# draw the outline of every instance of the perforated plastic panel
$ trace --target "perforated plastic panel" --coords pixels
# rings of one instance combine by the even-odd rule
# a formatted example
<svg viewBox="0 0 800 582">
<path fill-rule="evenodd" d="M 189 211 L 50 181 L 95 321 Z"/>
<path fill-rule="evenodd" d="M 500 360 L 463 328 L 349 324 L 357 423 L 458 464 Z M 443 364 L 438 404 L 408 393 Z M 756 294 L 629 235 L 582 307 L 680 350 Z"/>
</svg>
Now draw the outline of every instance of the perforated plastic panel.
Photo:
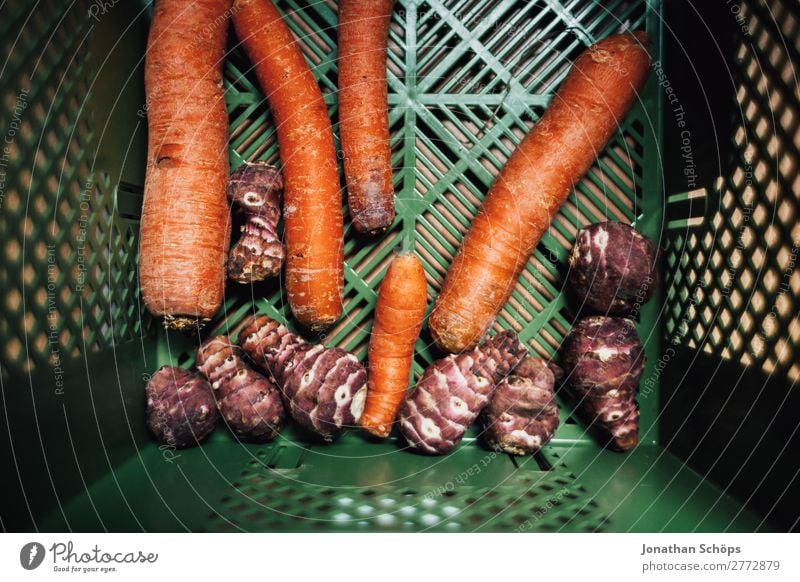
<svg viewBox="0 0 800 582">
<path fill-rule="evenodd" d="M 533 531 L 601 531 L 606 518 L 587 490 L 561 462 L 554 469 L 544 459 L 524 458 L 511 463 L 506 455 L 477 450 L 459 459 L 458 464 L 437 462 L 430 468 L 435 478 L 419 479 L 413 484 L 398 482 L 359 487 L 329 486 L 310 487 L 303 480 L 302 465 L 319 463 L 321 453 L 288 445 L 260 449 L 241 473 L 232 490 L 209 515 L 208 527 L 215 531 L 285 530 L 322 531 L 333 527 L 341 531 L 494 531 L 498 530 Z M 503 466 L 508 473 L 506 486 L 499 486 L 484 474 L 493 462 Z"/>
<path fill-rule="evenodd" d="M 572 61 L 593 41 L 620 30 L 643 28 L 648 12 L 645 2 L 625 0 L 601 7 L 591 2 L 519 2 L 511 1 L 399 2 L 393 14 L 388 51 L 389 110 L 398 219 L 380 238 L 359 237 L 346 221 L 345 252 L 345 316 L 331 331 L 310 339 L 346 348 L 365 359 L 376 292 L 397 247 L 413 248 L 423 260 L 429 285 L 429 302 L 432 306 L 448 267 L 486 192 L 516 145 L 539 118 Z M 321 486 L 313 468 L 301 463 L 296 478 L 274 472 L 262 457 L 251 462 L 233 486 L 239 493 L 223 495 L 211 529 L 339 529 L 462 530 L 518 527 L 530 517 L 531 501 L 559 479 L 566 486 L 574 480 L 557 470 L 501 493 L 494 487 L 456 486 L 444 497 L 431 497 L 419 488 L 379 483 L 373 488 L 338 491 Z M 641 224 L 645 158 L 654 154 L 655 127 L 639 104 L 564 206 L 537 250 L 494 328 L 513 328 L 534 352 L 550 358 L 575 320 L 563 292 L 563 266 L 578 228 L 608 218 Z M 225 78 L 231 122 L 233 166 L 258 159 L 280 164 L 269 108 L 244 54 L 236 48 L 227 62 Z M 336 130 L 336 15 L 334 3 L 281 2 L 283 12 L 324 92 Z M 207 334 L 235 332 L 239 321 L 256 311 L 293 324 L 285 294 L 275 281 L 251 288 L 229 285 L 224 309 Z M 371 442 L 358 447 L 333 446 L 324 464 L 335 463 L 348 475 L 364 470 L 370 456 L 379 454 Z M 538 521 L 536 529 L 598 529 L 603 517 L 592 513 L 591 497 L 584 498 L 586 514 L 557 518 L 557 511 Z M 584 427 L 577 424 L 563 406 L 563 425 L 556 442 L 592 442 Z M 305 441 L 277 449 L 290 455 L 326 459 L 328 448 Z M 162 341 L 177 363 L 188 367 L 194 360 L 194 348 L 167 336 Z M 433 348 L 425 328 L 416 348 L 416 375 L 439 355 Z M 649 205 L 651 230 L 659 225 L 660 205 Z M 506 508 L 492 513 L 485 496 L 502 497 L 492 507 Z M 414 464 L 402 464 L 392 443 L 393 461 L 412 471 Z M 363 460 L 351 469 L 347 462 L 350 453 Z M 511 459 L 505 455 L 495 464 L 513 468 Z M 654 431 L 644 430 L 645 439 L 655 439 Z M 570 497 L 557 502 L 568 509 Z"/>
<path fill-rule="evenodd" d="M 136 267 L 138 228 L 120 216 L 116 203 L 116 183 L 108 173 L 95 165 L 96 136 L 94 110 L 86 107 L 91 90 L 93 54 L 88 43 L 93 25 L 84 12 L 75 9 L 64 14 L 61 1 L 46 1 L 30 14 L 23 2 L 5 10 L 0 21 L 0 34 L 10 48 L 3 69 L 4 95 L 0 133 L 3 137 L 0 168 L 0 230 L 3 234 L 0 255 L 0 284 L 3 288 L 0 327 L 3 370 L 28 371 L 45 364 L 57 368 L 62 361 L 133 338 L 140 329 Z"/>
<path fill-rule="evenodd" d="M 679 214 L 671 224 L 673 232 L 667 239 L 667 270 L 675 275 L 667 298 L 668 306 L 667 333 L 688 346 L 795 382 L 800 381 L 800 328 L 796 320 L 800 290 L 800 230 L 796 193 L 800 191 L 798 149 L 800 145 L 800 105 L 797 92 L 797 69 L 783 57 L 787 50 L 797 58 L 799 47 L 785 44 L 795 34 L 800 20 L 795 2 L 777 2 L 768 7 L 756 2 L 744 3 L 736 15 L 741 23 L 735 45 L 738 66 L 731 71 L 738 113 L 730 135 L 720 136 L 732 159 L 726 173 L 718 178 L 711 188 L 692 191 L 687 196 L 706 211 L 693 218 L 681 220 Z M 678 196 L 676 205 L 687 198 Z"/>
<path fill-rule="evenodd" d="M 433 304 L 448 267 L 486 191 L 516 145 L 537 120 L 575 57 L 596 39 L 620 30 L 646 27 L 646 3 L 626 0 L 600 7 L 590 2 L 575 2 L 567 8 L 558 2 L 399 2 L 394 11 L 389 40 L 388 81 L 397 218 L 386 234 L 376 239 L 358 236 L 346 222 L 345 315 L 326 335 L 310 338 L 346 348 L 365 359 L 376 292 L 397 247 L 413 248 L 423 260 L 429 285 L 429 306 Z M 638 104 L 614 139 L 563 207 L 534 255 L 494 327 L 514 329 L 533 352 L 550 358 L 574 321 L 563 291 L 563 264 L 579 227 L 608 218 L 637 224 L 655 236 L 660 222 L 657 184 L 651 178 L 649 208 L 642 203 L 646 157 L 655 155 L 655 125 Z M 225 76 L 232 135 L 232 165 L 261 158 L 279 164 L 277 145 L 268 107 L 245 56 L 237 48 L 228 60 Z M 334 3 L 279 3 L 322 87 L 336 129 L 336 16 Z M 208 333 L 229 332 L 247 315 L 259 311 L 293 324 L 285 294 L 276 282 L 245 288 L 229 285 L 224 309 Z M 436 356 L 425 328 L 416 348 L 415 373 L 419 374 Z M 193 348 L 179 354 L 182 344 L 169 337 L 165 343 L 181 365 L 190 366 L 194 360 Z M 566 438 L 590 440 L 565 413 Z"/>
</svg>

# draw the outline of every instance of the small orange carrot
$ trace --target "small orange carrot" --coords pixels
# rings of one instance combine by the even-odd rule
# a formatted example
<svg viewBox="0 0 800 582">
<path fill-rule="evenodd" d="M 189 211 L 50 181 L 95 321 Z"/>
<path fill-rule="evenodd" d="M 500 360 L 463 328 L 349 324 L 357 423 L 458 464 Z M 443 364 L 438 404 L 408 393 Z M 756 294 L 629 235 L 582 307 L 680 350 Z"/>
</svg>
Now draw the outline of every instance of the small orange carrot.
<svg viewBox="0 0 800 582">
<path fill-rule="evenodd" d="M 375 317 L 369 345 L 368 389 L 365 409 L 360 422 L 361 426 L 370 433 L 380 437 L 388 436 L 395 417 L 408 388 L 415 343 L 419 335 L 425 313 L 427 298 L 427 287 L 423 266 L 412 253 L 397 256 L 391 264 L 381 284 L 375 309 Z"/>
</svg>

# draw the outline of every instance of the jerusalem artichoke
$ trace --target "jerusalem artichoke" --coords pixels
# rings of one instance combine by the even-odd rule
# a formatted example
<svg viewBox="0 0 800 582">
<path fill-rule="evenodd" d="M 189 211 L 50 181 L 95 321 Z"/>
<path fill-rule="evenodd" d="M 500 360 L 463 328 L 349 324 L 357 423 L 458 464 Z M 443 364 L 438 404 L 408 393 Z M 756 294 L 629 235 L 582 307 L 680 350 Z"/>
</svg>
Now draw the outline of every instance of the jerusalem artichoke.
<svg viewBox="0 0 800 582">
<path fill-rule="evenodd" d="M 508 377 L 500 381 L 482 415 L 483 424 L 485 429 L 484 438 L 490 447 L 508 453 L 518 455 L 533 454 L 539 451 L 552 437 L 559 424 L 559 414 L 558 407 L 554 399 L 554 388 L 555 376 L 553 371 L 544 359 L 526 356 Z"/>
<path fill-rule="evenodd" d="M 591 225 L 578 233 L 569 261 L 569 282 L 578 300 L 597 313 L 611 315 L 628 315 L 637 311 L 652 295 L 658 285 L 657 254 L 655 245 L 646 237 L 627 225 L 618 222 L 610 221 Z"/>
<path fill-rule="evenodd" d="M 453 449 L 488 402 L 496 384 L 510 372 L 528 352 L 512 331 L 504 331 L 486 340 L 482 346 L 458 355 L 451 355 L 435 362 L 427 368 L 420 380 L 402 403 L 398 417 L 400 429 L 410 447 L 428 454 L 444 454 Z"/>
<path fill-rule="evenodd" d="M 581 320 L 575 325 L 562 346 L 562 359 L 565 369 L 567 386 L 579 409 L 600 432 L 606 444 L 614 450 L 627 451 L 638 443 L 639 413 L 636 397 L 645 362 L 643 346 L 631 320 L 614 317 L 593 316 Z"/>
<path fill-rule="evenodd" d="M 205 380 L 181 368 L 170 366 L 162 366 L 149 380 L 146 389 L 147 404 L 146 417 L 147 426 L 160 442 L 179 448 L 190 446 L 202 440 L 214 429 L 219 417 L 211 388 Z"/>
<path fill-rule="evenodd" d="M 201 345 L 197 354 L 197 368 L 208 380 L 214 390 L 218 392 L 218 405 L 223 418 L 234 433 L 240 437 L 258 442 L 273 440 L 278 434 L 284 415 L 284 410 L 279 391 L 272 380 L 249 368 L 242 358 L 240 348 L 232 344 L 228 336 L 218 336 Z"/>
<path fill-rule="evenodd" d="M 228 184 L 228 198 L 234 204 L 239 206 L 246 216 L 246 223 L 241 227 L 242 236 L 230 251 L 228 263 L 228 277 L 240 283 L 248 283 L 265 280 L 280 273 L 285 254 L 283 246 L 277 234 L 277 225 L 281 216 L 280 206 L 283 181 L 278 169 L 264 162 L 246 163 L 232 174 Z"/>
<path fill-rule="evenodd" d="M 284 326 L 266 316 L 254 316 L 245 323 L 239 336 L 240 344 L 251 359 L 268 371 L 282 387 L 285 404 L 293 418 L 302 426 L 330 441 L 340 434 L 345 427 L 356 425 L 363 412 L 366 395 L 366 371 L 356 357 L 342 349 L 310 344 L 290 331 Z"/>
</svg>

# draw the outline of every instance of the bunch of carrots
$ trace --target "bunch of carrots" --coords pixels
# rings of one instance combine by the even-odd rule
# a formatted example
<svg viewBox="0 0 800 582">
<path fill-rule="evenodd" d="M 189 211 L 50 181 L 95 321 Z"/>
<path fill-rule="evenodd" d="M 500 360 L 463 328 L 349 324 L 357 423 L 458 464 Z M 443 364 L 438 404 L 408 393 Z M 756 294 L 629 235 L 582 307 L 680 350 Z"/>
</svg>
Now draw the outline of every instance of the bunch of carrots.
<svg viewBox="0 0 800 582">
<path fill-rule="evenodd" d="M 344 218 L 333 131 L 324 98 L 295 38 L 271 0 L 156 0 L 145 66 L 149 138 L 140 253 L 140 281 L 144 305 L 170 328 L 195 329 L 218 312 L 223 300 L 231 222 L 226 190 L 229 172 L 222 71 L 227 30 L 218 23 L 230 20 L 266 95 L 276 124 L 282 167 L 286 289 L 293 316 L 305 327 L 321 330 L 334 324 L 342 315 Z M 633 103 L 646 77 L 649 64 L 646 33 L 612 35 L 590 47 L 575 63 L 546 113 L 514 152 L 487 195 L 449 271 L 428 322 L 433 340 L 445 351 L 458 353 L 476 346 L 508 298 L 526 262 L 575 183 L 587 171 Z M 393 0 L 340 0 L 339 5 L 339 122 L 350 219 L 356 231 L 379 236 L 395 219 L 387 108 L 386 47 Z M 379 438 L 388 436 L 409 384 L 414 351 L 428 306 L 425 268 L 411 252 L 396 256 L 380 285 L 369 349 L 368 395 L 361 425 Z"/>
</svg>

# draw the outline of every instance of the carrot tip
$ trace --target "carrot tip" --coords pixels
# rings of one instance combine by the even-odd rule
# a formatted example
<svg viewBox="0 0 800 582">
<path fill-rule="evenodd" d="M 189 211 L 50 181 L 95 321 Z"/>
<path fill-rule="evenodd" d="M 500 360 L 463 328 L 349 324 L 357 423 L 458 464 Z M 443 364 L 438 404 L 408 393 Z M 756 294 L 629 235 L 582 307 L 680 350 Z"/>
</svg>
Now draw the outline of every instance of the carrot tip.
<svg viewBox="0 0 800 582">
<path fill-rule="evenodd" d="M 375 426 L 376 425 L 362 425 L 362 427 L 365 431 L 374 436 L 380 438 L 384 438 L 388 437 L 391 431 L 390 428 L 383 424 Z"/>
<path fill-rule="evenodd" d="M 395 215 L 394 211 L 387 211 L 383 209 L 369 209 L 356 213 L 351 213 L 353 226 L 357 232 L 364 234 L 380 234 L 386 231 L 389 226 L 394 222 Z"/>
</svg>

